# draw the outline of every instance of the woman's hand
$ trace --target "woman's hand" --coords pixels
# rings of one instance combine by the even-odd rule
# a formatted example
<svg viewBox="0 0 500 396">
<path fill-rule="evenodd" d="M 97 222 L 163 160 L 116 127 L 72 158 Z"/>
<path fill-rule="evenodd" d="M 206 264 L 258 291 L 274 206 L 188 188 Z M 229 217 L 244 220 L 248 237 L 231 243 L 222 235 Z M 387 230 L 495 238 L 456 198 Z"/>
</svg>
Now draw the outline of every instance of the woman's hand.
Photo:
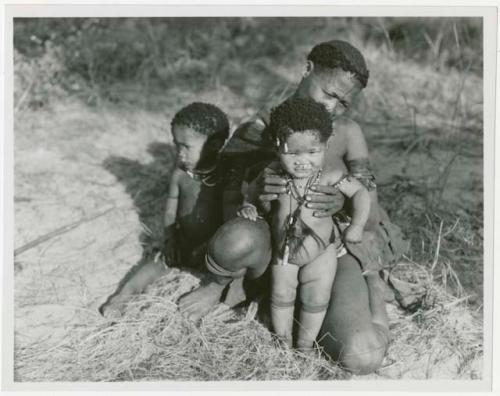
<svg viewBox="0 0 500 396">
<path fill-rule="evenodd" d="M 266 167 L 259 175 L 255 181 L 255 192 L 257 196 L 260 203 L 265 207 L 273 200 L 277 200 L 280 194 L 286 193 L 286 186 L 287 182 L 285 178 L 277 171 L 270 167 Z"/>
<path fill-rule="evenodd" d="M 313 214 L 316 217 L 328 217 L 341 210 L 344 204 L 345 198 L 344 196 L 337 187 L 326 185 L 314 185 L 310 187 L 311 192 L 306 195 L 307 202 L 306 207 L 315 210 Z"/>
</svg>

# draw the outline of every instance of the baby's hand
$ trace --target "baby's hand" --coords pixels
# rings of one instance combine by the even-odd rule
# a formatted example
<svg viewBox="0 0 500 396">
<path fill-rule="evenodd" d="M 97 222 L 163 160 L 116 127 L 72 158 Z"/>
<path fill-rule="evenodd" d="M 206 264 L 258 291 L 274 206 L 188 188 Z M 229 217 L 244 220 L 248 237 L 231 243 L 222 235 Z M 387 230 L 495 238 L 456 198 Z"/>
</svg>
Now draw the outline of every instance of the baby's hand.
<svg viewBox="0 0 500 396">
<path fill-rule="evenodd" d="M 343 238 L 345 242 L 354 243 L 359 243 L 362 241 L 363 233 L 363 227 L 360 225 L 349 225 L 344 232 Z"/>
<path fill-rule="evenodd" d="M 253 205 L 248 203 L 243 206 L 237 211 L 237 216 L 242 217 L 252 221 L 256 221 L 258 217 L 258 213 L 257 208 Z"/>
</svg>

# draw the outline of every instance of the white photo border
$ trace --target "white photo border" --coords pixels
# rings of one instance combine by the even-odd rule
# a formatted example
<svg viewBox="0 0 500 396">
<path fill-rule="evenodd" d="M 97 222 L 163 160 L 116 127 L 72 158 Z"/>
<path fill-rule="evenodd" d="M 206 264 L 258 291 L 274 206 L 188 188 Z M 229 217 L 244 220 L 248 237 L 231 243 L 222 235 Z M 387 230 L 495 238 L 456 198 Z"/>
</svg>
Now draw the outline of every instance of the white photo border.
<svg viewBox="0 0 500 396">
<path fill-rule="evenodd" d="M 497 40 L 497 8 L 490 6 L 473 7 L 429 6 L 419 7 L 391 6 L 272 5 L 226 5 L 192 4 L 172 5 L 154 4 L 150 5 L 114 4 L 97 5 L 67 4 L 48 5 L 40 4 L 6 5 L 4 33 L 5 42 L 4 55 L 4 123 L 3 156 L 4 160 L 3 185 L 3 250 L 2 375 L 2 388 L 6 390 L 31 391 L 77 390 L 82 391 L 138 390 L 201 391 L 213 390 L 234 391 L 261 390 L 297 391 L 317 390 L 332 391 L 354 390 L 365 391 L 408 391 L 486 391 L 491 389 L 492 378 L 493 314 L 494 205 L 495 175 L 494 169 L 496 108 L 495 103 Z M 332 389 L 332 381 L 236 381 L 214 382 L 181 381 L 104 383 L 45 383 L 13 382 L 14 355 L 13 266 L 13 226 L 14 222 L 13 189 L 13 138 L 13 17 L 155 17 L 159 16 L 178 17 L 183 16 L 216 17 L 265 16 L 298 17 L 358 16 L 363 17 L 385 16 L 440 17 L 482 17 L 484 32 L 483 45 L 484 67 L 483 80 L 484 108 L 483 112 L 484 130 L 484 318 L 483 326 L 484 346 L 484 362 L 482 379 L 473 381 L 453 380 L 429 380 L 425 381 L 391 380 L 335 381 Z"/>
</svg>

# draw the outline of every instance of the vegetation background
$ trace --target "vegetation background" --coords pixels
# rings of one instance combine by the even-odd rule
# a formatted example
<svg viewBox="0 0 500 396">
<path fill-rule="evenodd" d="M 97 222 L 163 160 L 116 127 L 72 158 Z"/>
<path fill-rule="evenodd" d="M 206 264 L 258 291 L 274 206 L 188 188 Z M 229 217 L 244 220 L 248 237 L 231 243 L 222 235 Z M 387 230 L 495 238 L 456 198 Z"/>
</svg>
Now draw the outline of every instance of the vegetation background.
<svg viewBox="0 0 500 396">
<path fill-rule="evenodd" d="M 227 112 L 234 127 L 260 110 L 274 106 L 292 92 L 300 80 L 304 60 L 314 44 L 335 38 L 349 41 L 366 55 L 371 80 L 350 114 L 361 125 L 367 137 L 378 182 L 381 203 L 407 234 L 412 246 L 397 270 L 404 279 L 424 284 L 428 292 L 425 299 L 409 313 L 390 308 L 393 339 L 384 367 L 373 376 L 380 378 L 480 378 L 482 359 L 483 223 L 482 19 L 476 18 L 16 18 L 14 25 L 15 194 L 15 369 L 17 381 L 103 381 L 173 379 L 329 379 L 350 377 L 325 359 L 304 357 L 276 346 L 262 320 L 251 308 L 233 312 L 221 306 L 197 329 L 176 314 L 174 299 L 197 284 L 196 274 L 174 272 L 133 301 L 126 316 L 111 322 L 98 316 L 95 310 L 129 269 L 141 260 L 151 241 L 161 232 L 161 214 L 173 158 L 169 122 L 176 111 L 193 100 L 212 102 Z"/>
</svg>

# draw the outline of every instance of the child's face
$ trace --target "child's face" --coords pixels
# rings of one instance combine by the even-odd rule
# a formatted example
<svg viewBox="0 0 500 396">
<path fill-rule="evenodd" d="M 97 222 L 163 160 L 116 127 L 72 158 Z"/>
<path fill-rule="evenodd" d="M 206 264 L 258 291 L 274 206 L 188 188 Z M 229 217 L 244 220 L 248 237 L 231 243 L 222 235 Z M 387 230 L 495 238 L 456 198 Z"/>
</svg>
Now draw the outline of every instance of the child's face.
<svg viewBox="0 0 500 396">
<path fill-rule="evenodd" d="M 280 161 L 283 168 L 288 174 L 294 178 L 308 178 L 315 172 L 323 167 L 326 147 L 326 143 L 322 143 L 319 139 L 317 131 L 305 131 L 294 133 L 287 138 L 285 142 L 281 143 L 279 150 Z"/>
<path fill-rule="evenodd" d="M 357 95 L 361 92 L 362 88 L 361 83 L 354 77 L 352 73 L 347 72 L 340 68 L 316 70 L 313 68 L 305 77 L 301 83 L 302 86 L 300 92 L 301 94 L 309 97 L 315 101 L 324 105 L 328 112 L 334 117 L 341 115 L 349 108 Z"/>
<path fill-rule="evenodd" d="M 187 126 L 181 125 L 175 125 L 172 129 L 172 133 L 175 146 L 176 146 L 178 166 L 185 170 L 191 170 L 195 169 L 202 155 L 202 151 L 208 137 L 205 135 L 198 132 Z"/>
</svg>

